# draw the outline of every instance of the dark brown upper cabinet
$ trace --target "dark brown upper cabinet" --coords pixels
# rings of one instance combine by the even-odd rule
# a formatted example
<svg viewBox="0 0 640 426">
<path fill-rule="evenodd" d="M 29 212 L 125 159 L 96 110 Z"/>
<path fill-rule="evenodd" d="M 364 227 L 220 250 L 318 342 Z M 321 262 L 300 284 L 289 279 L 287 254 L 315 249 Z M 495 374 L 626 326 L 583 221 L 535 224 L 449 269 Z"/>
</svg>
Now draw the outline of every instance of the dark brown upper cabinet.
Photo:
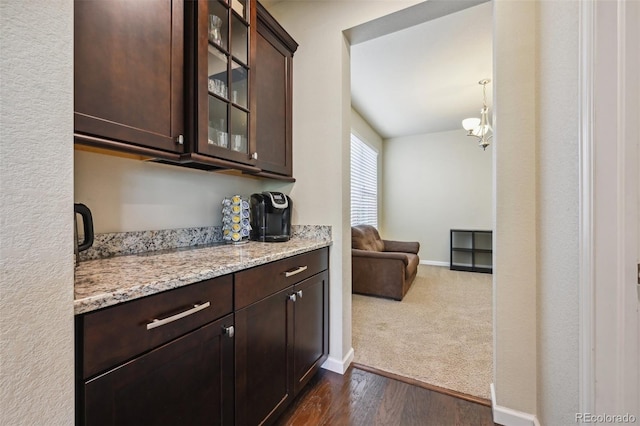
<svg viewBox="0 0 640 426">
<path fill-rule="evenodd" d="M 143 155 L 155 161 L 207 170 L 232 169 L 258 176 L 293 181 L 292 172 L 292 59 L 298 45 L 265 9 L 254 0 L 158 0 L 150 3 L 137 0 L 76 0 L 74 4 L 74 81 L 75 87 L 74 126 L 76 143 Z"/>
<path fill-rule="evenodd" d="M 266 10 L 262 5 L 257 3 L 257 45 L 255 57 L 255 86 L 256 110 L 255 136 L 258 156 L 256 165 L 261 169 L 264 176 L 275 174 L 275 178 L 292 177 L 292 64 L 293 56 L 298 46 L 294 40 L 284 29 Z"/>
<path fill-rule="evenodd" d="M 132 0 L 76 0 L 74 4 L 74 119 L 75 139 L 79 143 L 138 153 L 156 157 L 177 160 L 185 148 L 181 143 L 184 133 L 184 13 L 182 0 L 158 0 L 151 3 Z"/>
<path fill-rule="evenodd" d="M 252 90 L 254 71 L 252 67 L 255 48 L 255 0 L 200 0 L 186 3 L 186 81 L 187 153 L 182 157 L 186 164 L 199 168 L 233 168 L 254 173 L 260 170 L 255 167 L 256 148 L 251 125 L 253 119 L 255 102 Z"/>
</svg>

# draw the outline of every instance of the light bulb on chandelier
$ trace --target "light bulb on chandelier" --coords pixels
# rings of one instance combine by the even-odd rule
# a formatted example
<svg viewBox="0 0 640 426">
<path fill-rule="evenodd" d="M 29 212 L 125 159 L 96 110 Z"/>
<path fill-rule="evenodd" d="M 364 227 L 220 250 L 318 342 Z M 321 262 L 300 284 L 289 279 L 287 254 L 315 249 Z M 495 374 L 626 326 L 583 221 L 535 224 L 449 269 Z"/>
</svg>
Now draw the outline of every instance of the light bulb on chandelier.
<svg viewBox="0 0 640 426">
<path fill-rule="evenodd" d="M 468 132 L 466 136 L 473 136 L 479 139 L 479 146 L 486 150 L 486 147 L 489 145 L 492 138 L 492 129 L 488 113 L 488 108 L 486 102 L 486 85 L 492 80 L 488 79 L 483 79 L 477 83 L 483 86 L 483 105 L 480 111 L 482 117 L 478 118 L 467 118 L 462 121 L 462 127 Z"/>
</svg>

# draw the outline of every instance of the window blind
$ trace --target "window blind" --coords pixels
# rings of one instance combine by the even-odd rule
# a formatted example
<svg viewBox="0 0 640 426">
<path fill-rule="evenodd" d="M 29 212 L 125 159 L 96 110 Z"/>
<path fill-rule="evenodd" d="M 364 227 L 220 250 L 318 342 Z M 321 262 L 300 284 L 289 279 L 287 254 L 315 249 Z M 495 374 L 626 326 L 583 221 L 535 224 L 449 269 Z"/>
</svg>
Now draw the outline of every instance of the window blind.
<svg viewBox="0 0 640 426">
<path fill-rule="evenodd" d="M 377 159 L 378 153 L 372 148 L 353 134 L 351 136 L 351 226 L 362 224 L 366 224 L 377 227 Z"/>
</svg>

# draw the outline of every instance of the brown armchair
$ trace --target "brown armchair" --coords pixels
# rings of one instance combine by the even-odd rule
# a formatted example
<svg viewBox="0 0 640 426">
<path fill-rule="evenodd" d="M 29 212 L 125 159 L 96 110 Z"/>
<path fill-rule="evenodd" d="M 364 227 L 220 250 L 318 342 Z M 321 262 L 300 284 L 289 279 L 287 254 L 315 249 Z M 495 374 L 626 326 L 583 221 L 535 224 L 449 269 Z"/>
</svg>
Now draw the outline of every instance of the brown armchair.
<svg viewBox="0 0 640 426">
<path fill-rule="evenodd" d="M 407 242 L 382 240 L 376 228 L 369 225 L 359 225 L 352 228 L 352 292 L 362 294 L 378 296 L 402 300 L 415 278 L 419 261 L 418 252 L 421 245 L 417 242 Z"/>
</svg>

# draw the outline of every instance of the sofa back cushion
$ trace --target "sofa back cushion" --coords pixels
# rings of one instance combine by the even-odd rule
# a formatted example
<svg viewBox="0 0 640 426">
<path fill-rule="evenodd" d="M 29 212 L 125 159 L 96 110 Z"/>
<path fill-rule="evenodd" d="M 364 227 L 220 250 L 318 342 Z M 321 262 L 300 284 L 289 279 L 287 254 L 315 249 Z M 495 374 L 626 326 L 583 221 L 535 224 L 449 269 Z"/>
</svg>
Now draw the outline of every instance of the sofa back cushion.
<svg viewBox="0 0 640 426">
<path fill-rule="evenodd" d="M 380 252 L 384 250 L 384 244 L 380 237 L 376 228 L 369 225 L 358 225 L 351 228 L 352 232 L 352 248 L 357 249 L 371 251 L 376 251 Z"/>
</svg>

